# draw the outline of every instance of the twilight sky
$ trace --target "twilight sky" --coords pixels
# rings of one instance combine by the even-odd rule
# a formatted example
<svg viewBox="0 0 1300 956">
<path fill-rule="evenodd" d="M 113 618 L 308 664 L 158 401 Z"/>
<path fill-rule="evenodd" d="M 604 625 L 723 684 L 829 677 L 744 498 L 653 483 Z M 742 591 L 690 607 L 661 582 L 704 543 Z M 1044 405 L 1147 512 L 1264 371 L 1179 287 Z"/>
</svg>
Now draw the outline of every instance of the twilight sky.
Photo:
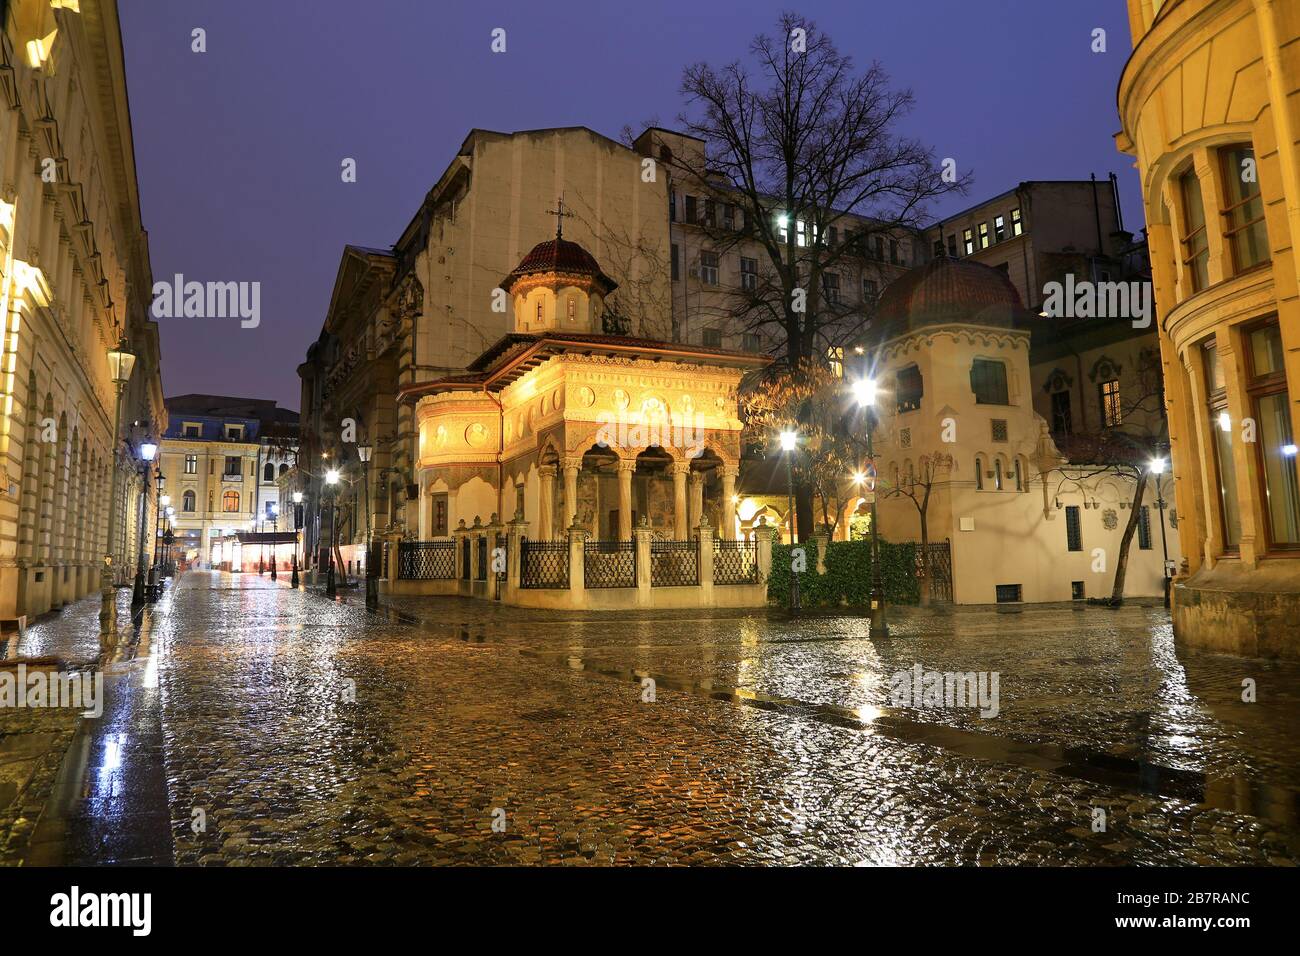
<svg viewBox="0 0 1300 956">
<path fill-rule="evenodd" d="M 261 281 L 261 324 L 243 329 L 237 319 L 161 319 L 165 393 L 202 392 L 271 399 L 296 410 L 300 402 L 296 369 L 321 327 L 343 245 L 390 246 L 472 127 L 513 130 L 582 124 L 617 140 L 624 125 L 673 125 L 682 105 L 678 91 L 682 67 L 699 59 L 720 65 L 743 55 L 753 34 L 771 29 L 781 8 L 795 8 L 809 16 L 862 66 L 878 58 L 899 86 L 913 89 L 917 106 L 903 129 L 975 173 L 973 190 L 935 210 L 946 214 L 1002 192 L 1023 180 L 1120 176 L 1126 227 L 1136 232 L 1143 224 L 1137 175 L 1114 147 L 1116 85 L 1131 46 L 1123 0 L 903 0 L 822 0 L 800 4 L 762 0 L 562 0 L 556 3 L 416 0 L 119 0 L 143 215 L 156 280 L 178 273 L 199 281 Z M 357 183 L 341 182 L 342 158 L 357 159 Z M 491 30 L 507 30 L 507 53 L 490 52 Z M 1091 31 L 1106 29 L 1108 53 L 1091 53 Z M 191 30 L 206 29 L 207 53 L 191 53 Z"/>
</svg>

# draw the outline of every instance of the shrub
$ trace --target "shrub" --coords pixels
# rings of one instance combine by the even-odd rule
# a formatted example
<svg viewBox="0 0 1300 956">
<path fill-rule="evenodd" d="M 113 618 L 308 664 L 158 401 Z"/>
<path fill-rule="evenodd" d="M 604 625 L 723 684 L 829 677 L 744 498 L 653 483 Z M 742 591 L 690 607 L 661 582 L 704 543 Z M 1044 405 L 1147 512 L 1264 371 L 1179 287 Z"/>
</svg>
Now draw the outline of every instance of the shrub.
<svg viewBox="0 0 1300 956">
<path fill-rule="evenodd" d="M 824 574 L 817 574 L 817 541 L 800 545 L 806 552 L 807 570 L 799 575 L 801 606 L 808 607 L 869 607 L 872 575 L 871 544 L 869 540 L 844 542 L 830 542 L 827 546 Z M 882 587 L 888 604 L 917 604 L 920 598 L 919 583 L 915 573 L 916 545 L 910 542 L 894 543 L 881 540 L 880 545 Z M 772 556 L 772 568 L 768 580 L 768 599 L 773 603 L 784 604 L 788 601 L 792 558 L 790 545 L 774 544 Z"/>
</svg>

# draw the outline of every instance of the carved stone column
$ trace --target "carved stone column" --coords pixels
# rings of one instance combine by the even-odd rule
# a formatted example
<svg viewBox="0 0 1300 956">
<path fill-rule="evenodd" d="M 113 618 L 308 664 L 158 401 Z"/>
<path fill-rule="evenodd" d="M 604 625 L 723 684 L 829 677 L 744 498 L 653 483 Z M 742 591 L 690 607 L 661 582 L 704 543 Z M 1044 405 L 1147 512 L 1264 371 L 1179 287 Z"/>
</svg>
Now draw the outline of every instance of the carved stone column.
<svg viewBox="0 0 1300 956">
<path fill-rule="evenodd" d="M 674 490 L 674 538 L 678 540 L 686 540 L 688 536 L 687 491 L 686 487 L 687 477 L 690 472 L 690 466 L 688 462 L 674 462 L 671 468 Z"/>
<path fill-rule="evenodd" d="M 554 501 L 554 487 L 557 470 L 553 464 L 539 468 L 540 483 L 538 532 L 540 540 L 547 541 L 553 539 Z"/>
<path fill-rule="evenodd" d="M 704 477 L 703 473 L 698 471 L 690 473 L 690 490 L 688 524 L 688 529 L 696 529 L 700 524 L 703 513 L 703 499 Z"/>
<path fill-rule="evenodd" d="M 636 467 L 635 460 L 620 460 L 618 464 L 619 514 L 619 540 L 632 540 L 632 477 Z"/>
<path fill-rule="evenodd" d="M 721 536 L 722 540 L 734 540 L 736 536 L 735 527 L 735 484 L 738 473 L 738 467 L 728 465 L 723 468 L 722 479 L 723 513 Z"/>
<path fill-rule="evenodd" d="M 564 525 L 567 529 L 574 524 L 577 512 L 577 493 L 578 477 L 582 464 L 582 458 L 564 458 L 563 463 L 564 489 Z"/>
</svg>

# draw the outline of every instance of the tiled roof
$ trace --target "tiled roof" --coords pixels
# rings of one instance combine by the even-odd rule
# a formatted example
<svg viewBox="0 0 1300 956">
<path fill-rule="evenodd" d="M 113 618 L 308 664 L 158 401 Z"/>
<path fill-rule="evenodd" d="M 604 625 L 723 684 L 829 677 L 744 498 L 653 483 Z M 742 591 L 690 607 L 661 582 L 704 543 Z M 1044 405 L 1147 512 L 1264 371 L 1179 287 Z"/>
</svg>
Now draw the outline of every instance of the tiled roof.
<svg viewBox="0 0 1300 956">
<path fill-rule="evenodd" d="M 1015 287 L 1004 272 L 972 261 L 940 256 L 903 274 L 887 286 L 880 298 L 872 325 L 881 330 L 882 338 L 892 338 L 925 326 L 956 322 L 1011 328 L 1025 312 Z"/>
<path fill-rule="evenodd" d="M 557 237 L 536 245 L 502 283 L 501 287 L 508 292 L 515 281 L 525 276 L 552 273 L 574 274 L 592 277 L 605 284 L 607 292 L 617 288 L 617 283 L 604 274 L 594 257 L 577 243 Z"/>
</svg>

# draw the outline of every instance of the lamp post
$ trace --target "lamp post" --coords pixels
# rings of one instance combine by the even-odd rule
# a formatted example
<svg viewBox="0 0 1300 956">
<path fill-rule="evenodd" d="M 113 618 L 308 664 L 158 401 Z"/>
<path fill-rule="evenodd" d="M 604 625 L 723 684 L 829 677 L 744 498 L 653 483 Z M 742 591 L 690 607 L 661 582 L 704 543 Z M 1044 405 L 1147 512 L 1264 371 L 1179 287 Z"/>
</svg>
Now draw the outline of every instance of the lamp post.
<svg viewBox="0 0 1300 956">
<path fill-rule="evenodd" d="M 174 506 L 166 505 L 164 514 L 167 520 L 166 529 L 164 533 L 164 556 L 163 571 L 164 575 L 172 575 L 171 560 L 171 545 L 174 540 L 175 512 Z"/>
<path fill-rule="evenodd" d="M 333 557 L 337 531 L 337 487 L 340 477 L 338 469 L 329 469 L 326 474 L 325 479 L 326 488 L 331 492 L 330 505 L 331 524 L 330 529 L 330 539 L 327 549 L 327 575 L 326 592 L 328 596 L 334 597 L 337 593 L 336 587 L 334 562 Z"/>
<path fill-rule="evenodd" d="M 118 488 L 117 450 L 121 418 L 122 395 L 136 359 L 134 354 L 126 350 L 124 339 L 117 349 L 107 352 L 108 370 L 115 389 L 115 410 L 113 430 L 110 439 L 110 460 L 111 476 L 104 559 L 100 577 L 101 593 L 101 609 L 99 614 L 101 643 L 111 643 L 116 636 L 116 604 L 113 589 L 113 544 L 112 537 L 115 524 Z"/>
<path fill-rule="evenodd" d="M 888 632 L 881 575 L 876 497 L 876 491 L 878 475 L 874 453 L 874 409 L 877 393 L 877 383 L 871 378 L 865 378 L 854 383 L 853 389 L 855 398 L 860 408 L 865 411 L 867 422 L 867 453 L 869 464 L 866 480 L 867 488 L 870 495 L 872 574 L 869 617 L 872 635 L 887 636 Z"/>
<path fill-rule="evenodd" d="M 1163 601 L 1165 609 L 1171 606 L 1171 598 L 1170 591 L 1171 583 L 1165 525 L 1163 514 L 1166 502 L 1163 496 L 1162 476 L 1166 469 L 1167 462 L 1164 458 L 1159 456 L 1151 460 L 1150 467 L 1150 472 L 1154 476 L 1157 490 L 1157 505 L 1159 517 L 1162 542 L 1163 562 Z"/>
<path fill-rule="evenodd" d="M 292 496 L 295 537 L 294 541 L 291 583 L 291 587 L 296 588 L 300 587 L 298 555 L 299 539 L 303 521 L 303 492 L 295 491 Z"/>
<path fill-rule="evenodd" d="M 366 607 L 372 609 L 377 608 L 377 581 L 372 566 L 372 547 L 370 539 L 370 508 L 368 486 L 368 465 L 374 448 L 367 440 L 357 444 L 357 452 L 362 466 L 363 504 L 365 514 L 364 537 L 366 548 L 365 582 L 366 586 Z"/>
<path fill-rule="evenodd" d="M 133 585 L 132 608 L 138 608 L 145 602 L 146 596 L 144 573 L 144 543 L 147 526 L 147 487 L 149 483 L 151 464 L 159 447 L 155 443 L 142 442 L 138 448 L 141 461 L 142 513 L 139 526 L 139 535 L 137 561 Z"/>
<path fill-rule="evenodd" d="M 788 489 L 788 519 L 790 530 L 790 538 L 792 549 L 796 539 L 796 518 L 793 499 L 793 485 L 792 458 L 797 445 L 797 432 L 787 430 L 780 433 L 780 445 L 786 460 Z M 795 611 L 801 610 L 798 580 L 798 574 L 794 571 L 792 560 L 790 577 L 791 581 L 790 610 Z"/>
<path fill-rule="evenodd" d="M 273 540 L 271 544 L 271 558 L 270 577 L 272 581 L 277 581 L 277 564 L 276 543 L 275 538 L 278 531 L 278 504 L 273 502 L 271 505 L 271 518 L 273 530 Z"/>
<path fill-rule="evenodd" d="M 149 573 L 149 578 L 147 591 L 148 599 L 152 601 L 157 599 L 159 586 L 161 578 L 161 543 L 163 510 L 170 505 L 170 497 L 163 493 L 164 477 L 160 470 L 156 478 L 157 485 L 155 530 L 153 556 Z"/>
</svg>

